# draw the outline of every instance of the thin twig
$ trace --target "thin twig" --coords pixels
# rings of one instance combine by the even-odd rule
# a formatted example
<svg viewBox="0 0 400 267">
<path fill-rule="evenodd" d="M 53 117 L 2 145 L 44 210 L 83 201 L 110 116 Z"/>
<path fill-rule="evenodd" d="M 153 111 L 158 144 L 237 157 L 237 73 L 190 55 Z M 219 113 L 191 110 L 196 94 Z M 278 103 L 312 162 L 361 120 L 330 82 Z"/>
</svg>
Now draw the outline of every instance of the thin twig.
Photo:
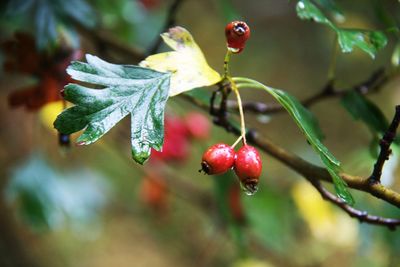
<svg viewBox="0 0 400 267">
<path fill-rule="evenodd" d="M 76 21 L 72 21 L 72 22 L 80 34 L 92 40 L 93 44 L 95 44 L 100 53 L 103 54 L 106 52 L 104 51 L 109 49 L 121 54 L 129 55 L 130 61 L 136 61 L 138 62 L 144 59 L 144 53 L 141 51 L 116 39 L 112 36 L 104 32 L 94 30 L 86 27 L 82 25 Z"/>
<path fill-rule="evenodd" d="M 316 180 L 309 180 L 311 183 L 318 191 L 321 194 L 322 198 L 332 203 L 340 208 L 346 212 L 350 216 L 358 219 L 360 223 L 365 223 L 377 225 L 386 226 L 391 230 L 395 230 L 397 226 L 400 226 L 400 219 L 387 218 L 371 215 L 369 215 L 366 211 L 362 211 L 354 208 L 348 205 L 341 199 L 327 190 L 320 181 Z"/>
<path fill-rule="evenodd" d="M 369 182 L 372 183 L 380 183 L 380 180 L 382 172 L 383 167 L 386 160 L 388 160 L 390 155 L 392 151 L 390 148 L 390 146 L 396 136 L 396 132 L 400 122 L 400 105 L 397 105 L 396 108 L 395 114 L 391 123 L 388 129 L 380 141 L 380 152 L 376 162 L 374 165 L 373 171 L 370 177 L 369 178 Z"/>
<path fill-rule="evenodd" d="M 360 93 L 364 95 L 376 92 L 385 84 L 388 79 L 383 68 L 381 68 L 376 71 L 366 80 L 347 89 L 338 89 L 334 88 L 332 80 L 327 83 L 320 91 L 313 95 L 301 101 L 302 104 L 306 107 L 310 107 L 315 104 L 319 102 L 330 98 L 341 97 L 345 94 L 350 90 L 355 90 Z M 243 105 L 244 110 L 260 114 L 271 114 L 286 111 L 281 105 L 273 103 L 253 102 L 244 102 Z M 237 109 L 237 101 L 228 101 L 228 109 Z"/>
<path fill-rule="evenodd" d="M 179 8 L 184 1 L 185 0 L 174 0 L 174 1 L 171 5 L 167 13 L 167 18 L 164 26 L 162 32 L 167 31 L 168 29 L 176 24 L 176 18 L 177 12 Z M 158 50 L 160 47 L 162 43 L 162 39 L 158 35 L 153 45 L 149 48 L 147 53 L 148 55 L 155 54 Z"/>
</svg>

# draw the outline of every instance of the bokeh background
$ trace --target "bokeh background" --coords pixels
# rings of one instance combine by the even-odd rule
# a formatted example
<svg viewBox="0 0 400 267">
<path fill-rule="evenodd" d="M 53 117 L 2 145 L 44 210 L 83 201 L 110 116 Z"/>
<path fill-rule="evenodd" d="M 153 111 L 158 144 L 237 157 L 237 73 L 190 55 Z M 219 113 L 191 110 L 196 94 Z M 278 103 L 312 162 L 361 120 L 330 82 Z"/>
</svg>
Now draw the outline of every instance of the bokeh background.
<svg viewBox="0 0 400 267">
<path fill-rule="evenodd" d="M 42 82 L 37 76 L 19 72 L 9 72 L 3 63 L 15 55 L 3 49 L 1 56 L 0 111 L 0 266 L 76 267 L 129 266 L 223 266 L 246 267 L 293 266 L 400 266 L 400 233 L 381 227 L 361 224 L 327 202 L 300 176 L 268 155 L 262 154 L 264 167 L 258 193 L 251 197 L 241 193 L 235 175 L 207 176 L 199 173 L 201 155 L 207 147 L 217 142 L 234 143 L 235 137 L 212 125 L 210 116 L 179 97 L 169 100 L 167 108 L 167 127 L 175 155 L 159 156 L 143 166 L 134 163 L 130 156 L 129 119 L 125 119 L 98 142 L 89 146 L 60 146 L 57 133 L 51 124 L 64 107 L 62 101 L 52 102 L 30 110 L 21 106 L 12 108 L 9 104 L 9 95 Z M 252 35 L 244 52 L 232 58 L 231 69 L 234 75 L 253 78 L 271 86 L 283 89 L 302 99 L 319 92 L 327 82 L 327 74 L 335 35 L 329 28 L 299 19 L 295 11 L 296 1 L 266 0 L 261 1 L 211 0 L 185 0 L 177 11 L 175 22 L 191 32 L 213 68 L 221 72 L 226 46 L 223 31 L 226 22 L 240 18 L 246 20 L 251 27 Z M 137 64 L 139 59 L 127 57 L 124 49 L 131 46 L 143 53 L 152 46 L 163 28 L 169 8 L 173 1 L 87 0 L 88 14 L 79 0 L 66 1 L 73 15 L 82 12 L 86 26 L 66 17 L 56 25 L 56 45 L 49 38 L 41 37 L 34 24 L 52 25 L 46 10 L 32 18 L 34 10 L 23 6 L 44 4 L 57 5 L 57 1 L 13 1 L 2 2 L 1 37 L 2 42 L 12 39 L 16 31 L 31 33 L 38 51 L 55 51 L 62 46 L 81 54 L 90 53 L 115 63 Z M 366 125 L 353 119 L 337 98 L 332 98 L 312 106 L 311 111 L 316 114 L 326 138 L 324 143 L 342 162 L 346 172 L 366 176 L 371 172 L 374 160 L 370 150 L 371 133 Z M 359 49 L 350 54 L 338 53 L 335 85 L 345 90 L 366 79 L 381 66 L 393 71 L 391 60 L 397 37 L 388 33 L 389 44 L 373 59 Z M 250 126 L 281 146 L 316 164 L 320 163 L 289 116 L 285 112 L 269 116 L 246 113 L 246 120 Z M 377 2 L 400 24 L 400 2 L 394 1 L 336 1 L 343 11 L 346 20 L 340 19 L 342 27 L 373 29 L 386 29 L 378 14 Z M 389 120 L 400 99 L 400 78 L 395 76 L 383 88 L 369 97 Z M 357 207 L 382 216 L 400 217 L 399 210 L 372 197 L 352 190 L 357 202 Z M 383 180 L 386 185 L 400 192 L 398 151 L 394 147 L 394 152 L 384 169 Z M 266 93 L 247 90 L 242 97 L 247 101 L 274 102 Z M 185 130 L 192 119 L 203 127 L 195 129 L 201 136 L 189 136 Z M 42 68 L 53 74 L 55 70 L 45 69 L 52 64 L 63 66 L 59 59 L 51 58 Z M 108 43 L 94 37 L 93 33 L 113 40 Z M 123 48 L 113 50 L 110 46 L 117 43 Z M 17 9 L 10 17 L 10 5 Z M 16 61 L 29 63 L 26 57 Z M 71 135 L 72 143 L 78 135 Z"/>
</svg>

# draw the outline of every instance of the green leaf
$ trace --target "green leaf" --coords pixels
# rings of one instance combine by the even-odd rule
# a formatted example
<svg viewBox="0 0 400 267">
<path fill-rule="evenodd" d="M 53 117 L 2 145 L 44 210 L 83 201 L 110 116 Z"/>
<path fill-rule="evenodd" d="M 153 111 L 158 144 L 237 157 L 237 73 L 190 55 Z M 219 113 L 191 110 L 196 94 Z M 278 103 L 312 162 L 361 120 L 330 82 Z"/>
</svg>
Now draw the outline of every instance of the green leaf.
<svg viewBox="0 0 400 267">
<path fill-rule="evenodd" d="M 36 9 L 35 17 L 35 21 L 37 41 L 37 45 L 39 48 L 43 48 L 56 39 L 57 35 L 55 15 L 53 11 L 49 5 L 45 2 L 39 2 Z"/>
<path fill-rule="evenodd" d="M 349 90 L 341 99 L 341 103 L 345 108 L 352 116 L 356 120 L 360 120 L 365 123 L 374 135 L 380 136 L 389 128 L 389 124 L 386 118 L 380 109 L 374 103 L 369 100 L 364 96 L 358 92 L 354 90 Z"/>
<path fill-rule="evenodd" d="M 316 1 L 319 5 L 333 14 L 337 21 L 342 21 L 345 19 L 342 11 L 339 7 L 334 0 L 316 0 Z"/>
<path fill-rule="evenodd" d="M 57 0 L 57 5 L 56 9 L 58 10 L 58 16 L 63 19 L 66 25 L 70 24 L 71 18 L 77 21 L 83 25 L 90 28 L 95 26 L 96 22 L 96 18 L 93 10 L 89 4 L 84 0 L 71 0 L 67 1 L 63 0 Z"/>
<path fill-rule="evenodd" d="M 331 20 L 326 17 L 320 9 L 309 0 L 300 0 L 297 4 L 296 9 L 298 17 L 302 19 L 311 19 L 318 23 L 324 24 L 328 26 L 333 29 L 336 33 L 338 37 L 338 41 L 342 52 L 345 53 L 353 52 L 354 46 L 359 48 L 374 58 L 377 52 L 381 49 L 386 46 L 387 42 L 387 38 L 382 31 L 377 31 L 358 29 L 343 29 L 336 26 Z"/>
<path fill-rule="evenodd" d="M 34 21 L 35 33 L 36 31 L 37 46 L 42 49 L 51 44 L 55 43 L 58 39 L 59 32 L 57 30 L 61 28 L 66 29 L 71 32 L 73 32 L 73 23 L 70 21 L 76 21 L 87 27 L 92 27 L 95 25 L 96 19 L 93 9 L 87 4 L 86 0 L 72 0 L 68 1 L 60 0 L 11 0 L 7 5 L 6 15 L 10 19 L 17 17 L 29 18 L 25 21 Z"/>
<path fill-rule="evenodd" d="M 131 114 L 131 134 L 132 156 L 135 161 L 143 165 L 150 155 L 150 147 L 158 150 L 162 148 L 164 133 L 164 110 L 168 95 L 171 75 L 136 66 L 111 64 L 91 55 L 85 55 L 88 63 L 74 62 L 68 67 L 67 72 L 76 80 L 95 85 L 98 89 L 94 89 L 76 84 L 70 84 L 65 87 L 64 96 L 66 100 L 76 104 L 59 115 L 54 123 L 55 128 L 65 134 L 70 134 L 86 128 L 82 135 L 78 138 L 77 143 L 86 145 L 95 142 L 127 115 Z"/>
<path fill-rule="evenodd" d="M 272 88 L 250 79 L 244 78 L 233 78 L 239 88 L 243 87 L 247 87 L 265 90 L 275 98 L 289 113 L 305 136 L 307 140 L 313 148 L 319 155 L 322 161 L 332 178 L 337 195 L 350 205 L 354 205 L 354 201 L 350 193 L 346 188 L 346 184 L 339 175 L 340 169 L 340 163 L 330 152 L 326 146 L 324 146 L 321 140 L 321 131 L 315 119 L 311 114 L 296 98 L 281 90 Z"/>
<path fill-rule="evenodd" d="M 336 27 L 322 12 L 319 8 L 310 1 L 308 0 L 302 0 L 298 2 L 296 6 L 296 11 L 299 18 L 305 20 L 314 20 L 315 22 L 327 25 L 335 29 Z"/>
<path fill-rule="evenodd" d="M 373 59 L 380 48 L 381 49 L 386 46 L 387 42 L 387 38 L 382 32 L 378 31 L 374 31 L 355 29 L 340 29 L 337 31 L 338 37 L 338 41 L 340 45 L 342 52 L 347 53 L 352 52 L 354 47 L 357 47 L 368 53 Z"/>
<path fill-rule="evenodd" d="M 337 195 L 348 204 L 352 206 L 353 206 L 355 202 L 351 194 L 347 189 L 347 185 L 343 179 L 341 178 L 339 174 L 341 170 L 339 165 L 334 164 L 331 160 L 324 155 L 320 154 L 322 162 L 323 162 L 332 178 L 335 190 Z"/>
<path fill-rule="evenodd" d="M 322 131 L 314 117 L 309 110 L 306 109 L 296 98 L 285 92 L 281 90 L 268 87 L 268 89 L 264 89 L 269 93 L 287 110 L 308 140 L 313 147 L 315 149 L 335 166 L 340 166 L 340 162 L 336 159 L 322 143 L 321 140 Z"/>
<path fill-rule="evenodd" d="M 75 230 L 82 232 L 83 227 L 93 227 L 94 223 L 99 219 L 98 213 L 105 203 L 108 198 L 109 191 L 105 179 L 100 173 L 96 173 L 89 170 L 80 169 L 71 171 L 65 169 L 61 172 L 53 167 L 51 163 L 46 159 L 42 153 L 34 152 L 23 163 L 13 168 L 4 190 L 4 195 L 7 201 L 24 221 L 36 230 L 46 230 L 50 228 L 58 229 L 62 226 L 68 224 Z"/>
</svg>

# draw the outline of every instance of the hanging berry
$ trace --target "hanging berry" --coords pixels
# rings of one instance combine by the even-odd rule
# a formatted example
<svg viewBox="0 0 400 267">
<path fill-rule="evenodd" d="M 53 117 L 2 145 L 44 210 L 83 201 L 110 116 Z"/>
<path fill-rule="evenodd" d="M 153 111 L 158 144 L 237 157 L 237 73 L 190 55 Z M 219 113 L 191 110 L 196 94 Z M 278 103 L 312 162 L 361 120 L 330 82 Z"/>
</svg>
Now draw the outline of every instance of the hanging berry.
<svg viewBox="0 0 400 267">
<path fill-rule="evenodd" d="M 224 173 L 233 167 L 235 159 L 236 154 L 232 147 L 226 144 L 220 143 L 214 145 L 207 149 L 203 155 L 201 165 L 204 172 L 209 175 L 214 174 L 220 174 Z"/>
<path fill-rule="evenodd" d="M 246 41 L 247 41 L 250 36 L 250 29 L 248 25 L 244 22 L 242 21 L 234 21 L 229 23 L 228 23 L 225 28 L 225 34 L 227 42 L 228 49 L 232 51 L 234 53 L 239 53 L 244 49 Z"/>
<path fill-rule="evenodd" d="M 239 178 L 242 186 L 246 194 L 251 195 L 255 193 L 258 189 L 258 184 L 259 178 L 261 174 L 262 168 L 262 164 L 260 156 L 257 150 L 253 147 L 248 145 L 244 145 L 244 146 L 240 148 L 236 154 L 236 158 L 234 168 L 236 174 Z"/>
</svg>

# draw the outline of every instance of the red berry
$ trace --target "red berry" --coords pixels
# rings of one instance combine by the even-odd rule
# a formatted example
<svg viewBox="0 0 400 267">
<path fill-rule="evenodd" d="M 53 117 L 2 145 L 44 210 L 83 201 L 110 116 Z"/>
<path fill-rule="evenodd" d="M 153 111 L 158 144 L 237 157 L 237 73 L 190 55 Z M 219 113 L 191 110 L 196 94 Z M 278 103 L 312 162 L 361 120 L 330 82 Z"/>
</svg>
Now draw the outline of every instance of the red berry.
<svg viewBox="0 0 400 267">
<path fill-rule="evenodd" d="M 181 118 L 173 116 L 165 116 L 165 131 L 164 142 L 163 146 L 162 151 L 157 151 L 152 149 L 152 157 L 151 157 L 153 161 L 167 161 L 182 162 L 187 158 L 189 154 L 190 146 L 188 138 L 188 130 L 185 123 Z"/>
<path fill-rule="evenodd" d="M 177 116 L 171 115 L 167 115 L 169 116 L 165 116 L 165 121 L 164 119 L 165 125 L 165 135 L 176 135 L 187 136 L 189 132 L 188 131 L 185 121 L 181 118 Z"/>
<path fill-rule="evenodd" d="M 225 28 L 225 34 L 227 41 L 227 45 L 232 51 L 236 53 L 240 53 L 244 48 L 247 40 L 250 36 L 250 29 L 248 25 L 244 22 L 242 21 L 234 21 L 229 23 L 228 23 L 226 27 Z"/>
<path fill-rule="evenodd" d="M 227 171 L 233 167 L 235 159 L 236 154 L 232 147 L 226 144 L 219 143 L 214 145 L 207 149 L 203 155 L 202 160 L 201 166 L 203 171 L 207 174 L 221 174 Z"/>
<path fill-rule="evenodd" d="M 152 10 L 156 8 L 161 4 L 160 1 L 161 0 L 139 0 L 139 1 L 143 6 L 144 8 L 148 10 Z"/>
<path fill-rule="evenodd" d="M 203 140 L 208 138 L 210 133 L 210 130 L 211 126 L 209 121 L 208 118 L 201 113 L 197 112 L 190 112 L 192 113 L 188 113 L 185 117 L 186 126 L 190 137 Z"/>
<path fill-rule="evenodd" d="M 157 210 L 165 210 L 167 207 L 168 192 L 168 188 L 164 178 L 160 176 L 152 174 L 151 175 L 143 177 L 142 181 L 139 188 L 140 189 L 139 193 L 140 193 L 139 197 L 143 203 Z"/>
<path fill-rule="evenodd" d="M 259 178 L 261 174 L 262 168 L 262 164 L 260 156 L 257 150 L 253 146 L 245 145 L 239 149 L 236 155 L 236 161 L 235 159 L 234 169 L 236 174 L 239 178 L 244 188 L 248 194 L 254 194 L 257 190 Z"/>
</svg>

